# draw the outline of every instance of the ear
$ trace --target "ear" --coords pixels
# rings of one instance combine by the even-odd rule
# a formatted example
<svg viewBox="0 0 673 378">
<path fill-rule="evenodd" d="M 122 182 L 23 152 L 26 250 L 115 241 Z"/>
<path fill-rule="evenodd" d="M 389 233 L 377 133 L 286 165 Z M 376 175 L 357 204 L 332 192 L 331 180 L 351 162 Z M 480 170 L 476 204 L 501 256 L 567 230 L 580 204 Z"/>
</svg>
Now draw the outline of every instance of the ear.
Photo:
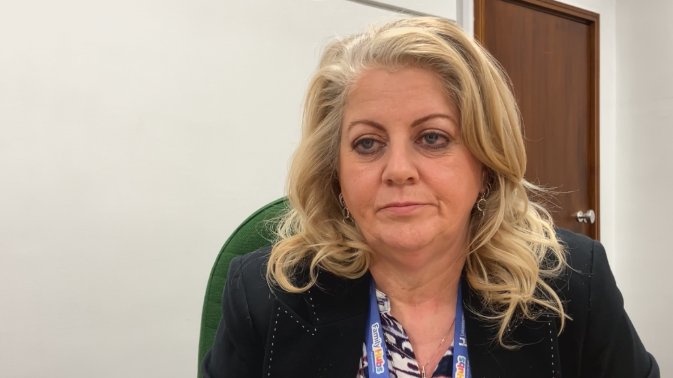
<svg viewBox="0 0 673 378">
<path fill-rule="evenodd" d="M 484 164 L 482 171 L 482 178 L 481 183 L 480 194 L 482 194 L 486 193 L 490 178 L 490 174 L 488 169 Z"/>
<path fill-rule="evenodd" d="M 336 183 L 340 183 L 339 177 L 340 175 L 339 168 L 341 167 L 337 166 L 336 166 L 334 170 L 332 170 L 332 172 L 331 177 L 332 175 L 332 180 L 338 182 Z"/>
</svg>

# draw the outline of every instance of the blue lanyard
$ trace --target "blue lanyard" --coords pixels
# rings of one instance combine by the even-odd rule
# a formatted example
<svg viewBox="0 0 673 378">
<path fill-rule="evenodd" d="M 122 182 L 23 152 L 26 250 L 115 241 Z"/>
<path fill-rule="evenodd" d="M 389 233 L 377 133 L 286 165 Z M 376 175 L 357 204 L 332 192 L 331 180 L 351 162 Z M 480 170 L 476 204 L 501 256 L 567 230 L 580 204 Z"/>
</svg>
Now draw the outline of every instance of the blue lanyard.
<svg viewBox="0 0 673 378">
<path fill-rule="evenodd" d="M 463 308 L 462 293 L 462 277 L 459 282 L 457 297 L 457 303 L 455 317 L 456 321 L 454 331 L 453 367 L 453 378 L 471 378 L 471 373 L 469 363 L 467 343 L 467 338 L 465 326 L 465 320 Z"/>
<path fill-rule="evenodd" d="M 384 337 L 380 319 L 374 280 L 372 277 L 370 284 L 370 302 L 368 316 L 366 338 L 366 344 L 367 358 L 369 373 L 369 377 L 389 378 L 386 343 Z"/>
<path fill-rule="evenodd" d="M 387 349 L 379 312 L 374 281 L 372 277 L 370 285 L 370 301 L 368 315 L 366 337 L 366 346 L 369 375 L 370 378 L 389 378 L 389 370 L 387 356 Z M 455 319 L 453 361 L 453 378 L 471 378 L 467 346 L 467 338 L 465 328 L 464 314 L 462 304 L 462 279 L 460 280 L 458 290 L 456 312 Z"/>
</svg>

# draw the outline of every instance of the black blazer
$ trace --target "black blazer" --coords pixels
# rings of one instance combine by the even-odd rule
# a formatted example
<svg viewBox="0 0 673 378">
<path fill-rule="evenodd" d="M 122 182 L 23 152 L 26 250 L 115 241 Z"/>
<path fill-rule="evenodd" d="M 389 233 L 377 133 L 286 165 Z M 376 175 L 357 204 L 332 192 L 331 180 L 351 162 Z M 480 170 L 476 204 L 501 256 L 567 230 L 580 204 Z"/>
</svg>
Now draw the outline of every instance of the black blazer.
<svg viewBox="0 0 673 378">
<path fill-rule="evenodd" d="M 278 289 L 270 290 L 265 279 L 265 272 L 270 246 L 232 260 L 223 296 L 223 314 L 213 347 L 206 355 L 201 365 L 204 378 L 283 378 L 317 377 L 356 378 L 365 334 L 370 274 L 355 280 L 343 280 L 329 274 L 320 274 L 320 290 L 316 287 L 302 294 L 291 294 Z M 658 378 L 660 374 L 656 361 L 645 349 L 623 307 L 623 300 L 609 267 L 604 248 L 598 241 L 558 228 L 557 235 L 567 245 L 569 269 L 552 284 L 566 304 L 567 313 L 572 319 L 558 338 L 559 318 L 544 316 L 536 321 L 527 320 L 516 326 L 511 333 L 511 340 L 523 344 L 518 350 L 506 350 L 494 340 L 494 330 L 468 309 L 480 310 L 481 306 L 478 296 L 465 284 L 463 290 L 469 357 L 473 378 L 508 377 L 601 377 Z"/>
</svg>

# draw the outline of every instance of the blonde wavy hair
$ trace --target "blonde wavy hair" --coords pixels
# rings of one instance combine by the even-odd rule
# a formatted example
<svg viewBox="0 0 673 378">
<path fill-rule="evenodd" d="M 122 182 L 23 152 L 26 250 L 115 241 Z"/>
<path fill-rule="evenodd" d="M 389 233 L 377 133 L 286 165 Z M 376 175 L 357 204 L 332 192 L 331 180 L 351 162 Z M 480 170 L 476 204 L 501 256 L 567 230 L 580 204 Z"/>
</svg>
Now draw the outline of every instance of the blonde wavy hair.
<svg viewBox="0 0 673 378">
<path fill-rule="evenodd" d="M 283 216 L 277 230 L 278 240 L 272 249 L 267 267 L 267 281 L 289 292 L 304 292 L 316 284 L 319 272 L 325 271 L 347 279 L 359 278 L 368 271 L 371 251 L 356 223 L 344 221 L 338 198 L 341 191 L 337 180 L 343 110 L 351 88 L 363 71 L 375 67 L 389 68 L 418 67 L 430 70 L 438 75 L 447 94 L 460 109 L 462 136 L 471 153 L 487 167 L 490 190 L 482 217 L 474 211 L 470 221 L 469 250 L 463 273 L 472 289 L 479 293 L 486 311 L 479 316 L 493 322 L 498 329 L 497 340 L 506 348 L 516 347 L 505 342 L 508 328 L 519 319 L 536 319 L 543 312 L 553 312 L 560 317 L 563 330 L 566 316 L 562 302 L 548 282 L 559 275 L 566 265 L 564 248 L 556 238 L 551 217 L 544 207 L 530 200 L 528 195 L 545 191 L 524 179 L 526 160 L 520 116 L 508 77 L 495 59 L 451 21 L 430 17 L 411 17 L 371 27 L 365 32 L 330 43 L 324 51 L 317 71 L 311 80 L 305 102 L 301 142 L 293 158 L 289 174 L 287 192 L 290 208 Z M 308 271 L 308 281 L 298 285 L 297 273 Z"/>
</svg>

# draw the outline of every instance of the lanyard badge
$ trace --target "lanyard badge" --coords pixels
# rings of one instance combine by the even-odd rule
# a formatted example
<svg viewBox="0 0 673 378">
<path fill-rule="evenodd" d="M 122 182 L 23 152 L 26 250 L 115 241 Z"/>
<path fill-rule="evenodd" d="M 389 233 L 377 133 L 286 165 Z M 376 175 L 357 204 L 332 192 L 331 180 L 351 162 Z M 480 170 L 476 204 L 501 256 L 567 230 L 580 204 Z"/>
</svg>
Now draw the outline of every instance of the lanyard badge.
<svg viewBox="0 0 673 378">
<path fill-rule="evenodd" d="M 367 321 L 366 342 L 366 347 L 369 378 L 389 378 L 389 370 L 386 344 L 380 318 L 376 294 L 375 284 L 372 277 L 370 285 L 370 301 Z M 465 330 L 464 314 L 462 304 L 462 278 L 459 282 L 456 311 L 455 315 L 456 319 L 454 333 L 453 368 L 453 378 L 471 378 L 467 348 L 467 336 Z"/>
</svg>

